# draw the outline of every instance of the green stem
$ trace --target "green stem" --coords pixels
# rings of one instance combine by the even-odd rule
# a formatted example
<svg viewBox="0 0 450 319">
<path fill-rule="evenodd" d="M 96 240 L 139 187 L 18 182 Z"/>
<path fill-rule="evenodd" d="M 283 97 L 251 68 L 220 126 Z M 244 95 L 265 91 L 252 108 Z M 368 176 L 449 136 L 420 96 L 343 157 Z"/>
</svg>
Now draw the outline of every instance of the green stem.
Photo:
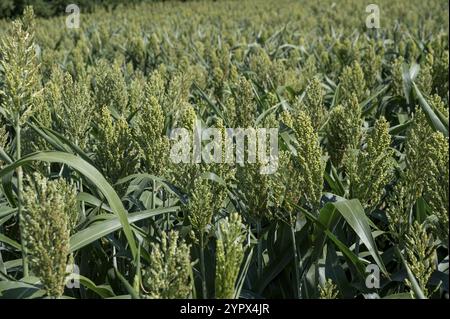
<svg viewBox="0 0 450 319">
<path fill-rule="evenodd" d="M 24 218 L 22 210 L 22 184 L 23 184 L 22 180 L 23 174 L 22 167 L 20 166 L 16 169 L 17 179 L 17 189 L 18 211 L 19 223 L 20 235 L 22 254 L 23 272 L 23 276 L 25 277 L 29 276 L 29 269 L 26 248 L 25 244 L 24 225 Z M 17 160 L 21 160 L 21 129 L 20 125 L 16 125 L 15 129 L 16 133 L 16 148 Z"/>
<path fill-rule="evenodd" d="M 170 217 L 171 217 L 170 213 L 167 213 L 166 216 L 167 227 L 167 231 L 171 230 L 170 229 Z M 166 207 L 166 199 L 167 201 L 165 189 L 162 189 L 163 203 L 163 207 Z"/>
<path fill-rule="evenodd" d="M 201 273 L 202 285 L 202 293 L 203 299 L 207 299 L 207 295 L 206 276 L 205 266 L 204 249 L 204 236 L 203 231 L 200 235 L 199 244 L 199 249 Z"/>
<path fill-rule="evenodd" d="M 86 218 L 86 214 L 85 203 L 84 201 L 81 201 L 81 205 L 82 215 L 83 222 Z M 80 178 L 79 188 L 80 186 L 80 192 L 83 192 L 83 181 L 81 177 Z"/>
<path fill-rule="evenodd" d="M 156 200 L 155 201 L 156 197 L 156 182 L 153 178 L 152 183 L 152 201 L 151 205 L 152 209 L 155 209 L 156 203 L 155 204 Z"/>
<path fill-rule="evenodd" d="M 155 209 L 156 205 L 155 200 L 155 191 L 156 183 L 154 179 L 152 179 L 152 191 L 151 208 L 154 209 Z M 147 225 L 148 231 L 150 231 L 150 221 L 146 221 Z M 151 218 L 155 223 L 156 219 L 156 216 L 151 217 Z"/>
<path fill-rule="evenodd" d="M 259 218 L 256 223 L 257 241 L 257 273 L 258 279 L 261 279 L 262 275 L 263 266 L 262 253 L 262 238 L 261 234 L 262 232 L 261 221 Z"/>
<path fill-rule="evenodd" d="M 394 251 L 397 256 L 401 261 L 403 265 L 406 270 L 407 276 L 409 280 L 411 283 L 411 289 L 414 293 L 415 298 L 418 299 L 427 299 L 426 295 L 425 294 L 421 288 L 417 280 L 414 275 L 411 271 L 409 267 L 398 246 L 399 245 L 395 245 L 394 247 Z"/>
<path fill-rule="evenodd" d="M 295 234 L 295 226 L 291 226 L 291 235 L 293 248 L 294 260 L 295 274 L 296 292 L 296 296 L 299 300 L 301 296 L 300 279 L 300 275 L 299 271 L 300 267 L 297 249 Z"/>
</svg>

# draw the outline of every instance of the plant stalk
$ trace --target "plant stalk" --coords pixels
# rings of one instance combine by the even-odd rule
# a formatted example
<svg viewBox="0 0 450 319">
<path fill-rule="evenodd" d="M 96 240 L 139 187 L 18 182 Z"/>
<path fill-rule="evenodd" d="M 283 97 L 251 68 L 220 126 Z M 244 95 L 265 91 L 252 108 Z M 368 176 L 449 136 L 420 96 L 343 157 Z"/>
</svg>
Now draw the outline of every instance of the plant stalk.
<svg viewBox="0 0 450 319">
<path fill-rule="evenodd" d="M 259 218 L 256 223 L 257 239 L 257 274 L 258 280 L 261 279 L 262 275 L 263 268 L 262 251 L 262 238 L 261 234 L 262 232 L 261 221 Z"/>
<path fill-rule="evenodd" d="M 291 226 L 291 235 L 293 248 L 295 273 L 296 294 L 296 298 L 300 300 L 301 295 L 300 280 L 300 275 L 299 271 L 300 267 L 297 249 L 295 234 L 295 226 Z"/>
<path fill-rule="evenodd" d="M 152 201 L 151 205 L 152 209 L 155 209 L 156 205 L 156 192 L 155 194 L 156 190 L 156 183 L 154 179 L 152 181 Z"/>
<path fill-rule="evenodd" d="M 17 191 L 18 209 L 19 225 L 21 245 L 22 254 L 23 276 L 25 277 L 29 276 L 29 267 L 28 263 L 26 247 L 25 243 L 24 226 L 24 218 L 22 208 L 22 188 L 23 180 L 22 182 L 23 174 L 22 167 L 20 166 L 16 168 L 17 180 Z M 18 123 L 15 128 L 16 134 L 16 154 L 17 160 L 21 160 L 21 128 Z"/>
<path fill-rule="evenodd" d="M 82 212 L 81 212 L 83 220 L 83 222 L 86 218 L 86 214 L 85 203 L 84 201 L 81 201 L 81 208 Z M 83 186 L 83 181 L 80 175 L 80 181 L 79 186 L 80 192 L 83 192 L 84 191 Z"/>
<path fill-rule="evenodd" d="M 207 295 L 206 276 L 205 266 L 204 249 L 204 236 L 203 231 L 200 235 L 199 244 L 199 249 L 201 273 L 202 287 L 202 295 L 203 299 L 207 299 Z"/>
</svg>

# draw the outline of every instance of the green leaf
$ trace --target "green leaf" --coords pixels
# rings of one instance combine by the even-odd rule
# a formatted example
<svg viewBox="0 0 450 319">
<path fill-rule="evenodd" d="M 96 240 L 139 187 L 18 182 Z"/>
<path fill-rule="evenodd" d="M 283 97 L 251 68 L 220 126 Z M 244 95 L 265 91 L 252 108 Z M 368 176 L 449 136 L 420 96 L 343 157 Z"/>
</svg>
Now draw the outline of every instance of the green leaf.
<svg viewBox="0 0 450 319">
<path fill-rule="evenodd" d="M 292 248 L 286 248 L 281 255 L 276 261 L 272 262 L 265 268 L 261 279 L 257 286 L 256 291 L 258 294 L 262 293 L 266 286 L 279 274 L 283 271 L 293 258 L 292 252 Z"/>
<path fill-rule="evenodd" d="M 94 224 L 80 231 L 75 234 L 70 238 L 71 253 L 113 232 L 118 230 L 123 227 L 121 222 L 118 217 L 114 217 Z M 148 210 L 140 212 L 129 214 L 127 217 L 127 223 L 130 224 L 154 216 L 170 212 L 178 211 L 178 206 L 173 207 L 165 208 L 160 208 L 152 210 Z"/>
<path fill-rule="evenodd" d="M 127 213 L 119 197 L 112 187 L 98 170 L 93 166 L 81 158 L 71 154 L 59 152 L 48 151 L 46 152 L 39 152 L 30 154 L 15 162 L 7 166 L 0 171 L 0 178 L 14 171 L 18 167 L 35 161 L 54 162 L 62 163 L 72 167 L 78 171 L 92 182 L 100 190 L 107 200 L 111 208 L 118 217 L 131 250 L 133 257 L 137 254 L 137 249 L 136 242 L 127 218 Z"/>
<path fill-rule="evenodd" d="M 0 242 L 3 242 L 11 246 L 20 251 L 21 251 L 21 245 L 15 241 L 11 239 L 3 234 L 0 234 Z"/>
<path fill-rule="evenodd" d="M 389 276 L 379 253 L 372 235 L 368 220 L 363 208 L 360 203 L 356 198 L 351 200 L 345 200 L 332 203 L 341 214 L 350 226 L 355 232 L 365 245 L 374 259 L 377 264 L 385 275 Z"/>
<path fill-rule="evenodd" d="M 395 126 L 390 127 L 389 130 L 389 134 L 392 135 L 397 135 L 403 132 L 410 126 L 412 122 L 411 121 L 407 121 L 403 123 Z"/>
<path fill-rule="evenodd" d="M 299 207 L 305 215 L 307 219 L 308 219 L 317 225 L 327 236 L 355 267 L 362 278 L 365 274 L 365 270 L 364 266 L 362 262 L 357 255 L 356 255 L 329 230 L 326 225 L 325 225 L 315 216 L 309 212 Z M 313 259 L 317 259 L 318 257 L 317 252 Z M 319 250 L 315 248 L 315 252 Z M 328 210 L 330 208 L 325 208 Z M 324 243 L 322 243 L 323 248 Z M 332 203 L 329 204 L 332 205 Z"/>
<path fill-rule="evenodd" d="M 402 263 L 406 270 L 407 276 L 412 286 L 412 289 L 416 298 L 419 299 L 427 299 L 425 295 L 419 285 L 416 279 L 407 264 L 402 254 L 398 248 L 399 247 L 395 246 L 395 252 L 402 262 Z"/>
<path fill-rule="evenodd" d="M 433 109 L 428 103 L 423 96 L 417 86 L 413 81 L 412 83 L 413 87 L 417 96 L 419 103 L 428 121 L 432 128 L 443 133 L 445 137 L 450 137 L 448 132 L 449 128 L 449 122 L 448 118 L 445 118 L 441 113 L 439 117 L 436 113 L 435 113 Z"/>
<path fill-rule="evenodd" d="M 115 185 L 118 185 L 123 184 L 136 179 L 148 179 L 152 181 L 156 181 L 160 183 L 160 185 L 164 187 L 165 190 L 172 194 L 176 196 L 178 196 L 178 194 L 174 192 L 167 181 L 160 177 L 151 174 L 143 173 L 139 173 L 137 174 L 133 174 L 118 180 Z"/>
<path fill-rule="evenodd" d="M 21 267 L 23 262 L 22 261 L 21 257 L 20 259 L 9 260 L 9 261 L 4 262 L 4 266 L 6 270 L 17 267 Z"/>
<path fill-rule="evenodd" d="M 128 293 L 131 295 L 132 299 L 140 299 L 139 293 L 135 290 L 121 273 L 115 268 L 114 267 L 115 274 L 120 281 L 125 287 Z"/>
<path fill-rule="evenodd" d="M 2 147 L 0 147 L 0 159 L 7 163 L 7 164 L 11 164 L 13 162 L 11 158 L 9 157 Z"/>
<path fill-rule="evenodd" d="M 72 280 L 77 280 L 84 286 L 98 295 L 103 298 L 108 298 L 115 297 L 115 295 L 109 285 L 100 285 L 98 286 L 88 278 L 78 274 L 73 273 L 66 277 L 66 283 Z"/>
<path fill-rule="evenodd" d="M 11 214 L 14 214 L 17 210 L 17 208 L 5 207 L 1 207 L 0 210 L 0 218 L 6 217 L 7 216 Z"/>
<path fill-rule="evenodd" d="M 236 285 L 235 294 L 235 298 L 238 299 L 241 295 L 242 288 L 244 284 L 247 273 L 249 269 L 252 258 L 253 253 L 253 249 L 250 249 L 244 262 L 239 275 Z"/>
<path fill-rule="evenodd" d="M 28 125 L 51 145 L 57 150 L 64 152 L 68 152 L 72 151 L 73 153 L 78 155 L 86 161 L 91 164 L 93 164 L 91 160 L 87 154 L 77 145 L 73 143 L 63 135 L 55 131 L 50 129 L 43 126 L 39 127 L 29 122 Z"/>
<path fill-rule="evenodd" d="M 364 115 L 368 115 L 377 105 L 378 104 L 372 103 L 368 108 L 367 105 L 372 101 L 387 90 L 389 86 L 388 85 L 384 85 L 373 94 L 365 100 L 364 101 L 360 103 L 360 106 L 363 111 L 362 114 Z"/>
<path fill-rule="evenodd" d="M 325 263 L 325 270 L 326 278 L 332 279 L 337 286 L 339 290 L 346 299 L 352 297 L 352 288 L 349 283 L 341 264 L 339 263 L 339 259 L 335 250 L 334 245 L 327 245 L 327 253 Z"/>
<path fill-rule="evenodd" d="M 402 67 L 403 89 L 407 103 L 410 104 L 412 99 L 412 87 L 413 79 L 417 74 L 419 68 L 418 64 L 414 63 L 410 66 L 408 64 L 404 63 Z"/>
<path fill-rule="evenodd" d="M 0 298 L 13 299 L 35 298 L 39 298 L 45 296 L 46 292 L 39 287 L 35 285 L 26 282 L 20 281 L 0 281 Z"/>
<path fill-rule="evenodd" d="M 427 205 L 423 197 L 421 197 L 417 199 L 416 204 L 416 219 L 419 223 L 423 223 L 426 220 L 427 216 Z"/>
<path fill-rule="evenodd" d="M 109 207 L 102 201 L 91 194 L 83 192 L 81 192 L 77 194 L 77 199 L 84 202 L 100 208 L 106 211 L 111 212 L 113 213 L 112 209 Z"/>
</svg>

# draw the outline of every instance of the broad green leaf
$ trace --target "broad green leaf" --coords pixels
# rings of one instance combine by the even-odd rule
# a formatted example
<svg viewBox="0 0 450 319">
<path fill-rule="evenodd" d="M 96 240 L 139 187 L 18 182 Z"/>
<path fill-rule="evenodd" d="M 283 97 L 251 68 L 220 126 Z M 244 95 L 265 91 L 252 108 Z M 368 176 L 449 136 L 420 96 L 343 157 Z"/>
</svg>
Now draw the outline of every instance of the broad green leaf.
<svg viewBox="0 0 450 319">
<path fill-rule="evenodd" d="M 100 190 L 107 200 L 111 208 L 118 217 L 122 226 L 123 230 L 128 242 L 133 256 L 135 256 L 137 249 L 136 242 L 127 219 L 127 213 L 119 197 L 112 187 L 98 170 L 81 158 L 71 154 L 59 152 L 48 151 L 44 152 L 39 152 L 30 154 L 15 162 L 3 168 L 0 172 L 0 178 L 14 171 L 18 167 L 30 163 L 34 161 L 53 162 L 63 163 L 74 168 L 91 181 Z"/>
<path fill-rule="evenodd" d="M 118 217 L 113 218 L 96 223 L 76 233 L 70 238 L 71 253 L 107 235 L 124 227 Z M 178 211 L 178 207 L 174 207 L 164 208 L 159 208 L 154 210 L 150 210 L 129 214 L 127 217 L 127 223 L 130 224 L 154 216 L 170 212 Z"/>
<path fill-rule="evenodd" d="M 3 242 L 15 248 L 20 251 L 21 251 L 21 245 L 12 239 L 11 239 L 3 234 L 0 233 L 0 242 Z"/>
<path fill-rule="evenodd" d="M 367 105 L 374 100 L 388 89 L 389 87 L 388 85 L 384 85 L 380 88 L 373 94 L 365 100 L 364 101 L 360 103 L 360 106 L 363 111 L 362 114 L 364 115 L 368 115 L 377 105 L 378 104 L 372 103 L 368 108 Z"/>
<path fill-rule="evenodd" d="M 403 265 L 406 270 L 407 276 L 410 282 L 412 287 L 412 292 L 413 290 L 416 299 L 427 299 L 425 295 L 419 285 L 415 277 L 411 271 L 408 265 L 398 247 L 395 247 L 395 252 L 402 262 Z"/>
<path fill-rule="evenodd" d="M 335 250 L 334 245 L 327 245 L 327 253 L 325 263 L 325 270 L 326 278 L 332 279 L 334 283 L 338 286 L 338 288 L 342 295 L 346 298 L 351 298 L 353 290 L 349 283 L 341 264 L 339 263 L 339 259 Z"/>
<path fill-rule="evenodd" d="M 81 192 L 77 194 L 77 199 L 84 202 L 100 208 L 106 211 L 111 212 L 113 213 L 112 209 L 109 207 L 102 201 L 91 194 L 83 192 Z"/>
<path fill-rule="evenodd" d="M 0 218 L 2 218 L 14 213 L 17 211 L 17 208 L 3 207 L 1 207 L 0 210 Z"/>
<path fill-rule="evenodd" d="M 367 216 L 365 213 L 363 208 L 360 203 L 356 198 L 351 200 L 340 201 L 332 203 L 341 214 L 350 226 L 355 232 L 365 245 L 371 254 L 377 264 L 385 275 L 389 276 L 387 271 L 381 258 L 372 235 Z"/>
<path fill-rule="evenodd" d="M 132 286 L 120 272 L 115 268 L 114 267 L 115 274 L 116 276 L 125 287 L 129 294 L 131 295 L 132 299 L 140 299 L 139 292 L 135 290 Z"/>
<path fill-rule="evenodd" d="M 348 259 L 354 265 L 360 276 L 364 277 L 365 273 L 365 269 L 362 261 L 341 241 L 328 229 L 326 225 L 324 225 L 312 214 L 306 210 L 302 210 L 306 217 L 320 228 L 336 246 Z"/>
<path fill-rule="evenodd" d="M 418 99 L 420 105 L 428 121 L 432 128 L 443 133 L 445 137 L 449 137 L 449 132 L 448 134 L 449 126 L 449 120 L 442 115 L 438 116 L 433 109 L 428 103 L 425 99 L 415 83 L 413 82 L 412 84 Z"/>
<path fill-rule="evenodd" d="M 8 270 L 15 267 L 21 267 L 22 265 L 22 259 L 13 259 L 15 260 L 11 260 L 4 262 L 4 267 L 5 265 L 6 270 Z"/>
<path fill-rule="evenodd" d="M 66 283 L 72 280 L 77 280 L 84 286 L 98 295 L 103 298 L 108 298 L 115 297 L 115 295 L 112 290 L 110 286 L 106 285 L 98 285 L 98 286 L 88 278 L 78 274 L 73 273 L 66 277 Z"/>
<path fill-rule="evenodd" d="M 39 298 L 45 296 L 46 292 L 39 287 L 35 285 L 21 281 L 0 281 L 0 298 L 13 299 L 35 298 Z"/>
</svg>

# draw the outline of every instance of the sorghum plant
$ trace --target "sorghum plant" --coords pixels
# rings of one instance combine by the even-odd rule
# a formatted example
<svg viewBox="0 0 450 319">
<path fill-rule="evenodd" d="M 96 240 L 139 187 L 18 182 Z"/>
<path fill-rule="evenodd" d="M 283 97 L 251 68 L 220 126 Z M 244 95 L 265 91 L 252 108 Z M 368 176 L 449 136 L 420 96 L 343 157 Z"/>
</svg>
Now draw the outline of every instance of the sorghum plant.
<svg viewBox="0 0 450 319">
<path fill-rule="evenodd" d="M 145 168 L 146 172 L 159 176 L 165 175 L 168 162 L 169 150 L 169 139 L 164 133 L 164 129 L 165 117 L 161 107 L 158 101 L 147 88 L 143 108 L 135 120 L 135 139 L 139 145 L 141 155 L 144 161 Z"/>
<path fill-rule="evenodd" d="M 55 115 L 55 121 L 58 126 L 60 131 L 64 133 L 65 136 L 83 149 L 85 149 L 89 142 L 88 137 L 92 124 L 91 122 L 93 118 L 95 110 L 95 106 L 91 99 L 89 87 L 89 79 L 83 79 L 74 83 L 71 74 L 65 74 L 61 91 L 61 104 L 57 104 L 54 109 Z M 83 113 L 83 117 L 79 115 Z"/>
<path fill-rule="evenodd" d="M 330 118 L 327 126 L 328 152 L 332 162 L 336 167 L 340 167 L 344 155 L 348 150 L 355 149 L 359 149 L 362 133 L 362 129 L 361 110 L 358 101 L 357 95 L 352 94 L 350 100 L 342 106 L 338 105 L 330 111 Z"/>
<path fill-rule="evenodd" d="M 3 86 L 0 90 L 1 104 L 4 114 L 3 114 L 15 130 L 15 137 L 16 159 L 20 160 L 22 148 L 21 141 L 21 131 L 23 126 L 34 111 L 34 107 L 37 99 L 40 93 L 39 66 L 36 54 L 34 27 L 34 15 L 32 7 L 27 7 L 24 12 L 24 16 L 22 20 L 17 20 L 13 22 L 12 27 L 8 36 L 4 37 L 0 44 L 1 57 L 0 62 Z M 20 166 L 16 169 L 17 181 L 18 213 L 20 225 L 23 219 L 21 206 L 22 198 L 22 180 L 23 176 L 22 167 Z M 28 269 L 26 251 L 26 247 L 22 244 L 24 276 L 28 276 Z M 21 240 L 23 244 L 23 228 L 21 224 Z"/>
<path fill-rule="evenodd" d="M 236 283 L 244 256 L 245 250 L 244 243 L 246 239 L 246 233 L 240 217 L 237 213 L 233 213 L 222 222 L 219 225 L 217 242 L 216 243 L 216 268 L 215 291 L 215 298 L 228 299 L 237 298 L 236 289 Z"/>
<path fill-rule="evenodd" d="M 436 268 L 435 259 L 435 247 L 432 236 L 428 232 L 425 226 L 415 221 L 406 237 L 406 251 L 407 261 L 413 274 L 416 277 L 420 287 L 427 297 L 429 294 L 427 286 L 429 279 Z M 410 287 L 412 286 L 411 282 L 406 278 L 406 284 Z"/>
<path fill-rule="evenodd" d="M 191 269 L 191 264 L 189 251 L 189 247 L 184 242 L 179 240 L 179 236 L 177 232 L 172 231 L 168 233 L 163 232 L 161 238 L 161 243 L 156 244 L 152 244 L 149 267 L 144 270 L 144 294 L 149 298 L 160 298 L 171 299 L 188 298 L 192 292 Z"/>
<path fill-rule="evenodd" d="M 59 297 L 63 295 L 66 275 L 66 268 L 69 262 L 70 246 L 69 242 L 70 236 L 78 220 L 78 206 L 75 187 L 62 179 L 51 181 L 35 173 L 32 179 L 28 179 L 28 185 L 25 189 L 23 198 L 24 210 L 24 220 L 23 224 L 25 232 L 24 241 L 28 251 L 33 272 L 40 278 L 48 296 L 55 297 Z"/>
<path fill-rule="evenodd" d="M 350 197 L 360 199 L 361 203 L 367 208 L 376 206 L 380 201 L 383 196 L 384 187 L 392 180 L 394 162 L 392 157 L 394 152 L 390 147 L 391 141 L 388 124 L 384 118 L 380 118 L 375 123 L 367 139 L 365 147 L 361 150 L 350 150 L 344 157 L 344 165 L 346 168 L 350 184 Z"/>
<path fill-rule="evenodd" d="M 337 289 L 337 287 L 333 282 L 331 279 L 327 279 L 324 283 L 323 286 L 319 286 L 320 294 L 320 299 L 337 299 L 339 292 Z"/>
<path fill-rule="evenodd" d="M 314 127 L 316 131 L 320 129 L 324 123 L 326 119 L 327 113 L 327 109 L 325 108 L 323 99 L 325 93 L 318 78 L 316 77 L 311 80 L 311 81 L 306 89 L 305 95 L 302 101 L 298 100 L 296 101 L 294 106 L 294 110 L 302 110 L 308 114 Z"/>
<path fill-rule="evenodd" d="M 47 16 L 35 19 L 30 8 L 20 20 L 0 20 L 0 298 L 54 296 L 78 298 L 192 298 L 196 297 L 239 298 L 357 298 L 412 297 L 445 298 L 448 294 L 448 100 L 448 3 L 439 0 L 377 1 L 382 13 L 380 30 L 365 27 L 366 2 L 343 0 L 339 5 L 290 0 L 249 0 L 245 1 L 137 1 L 114 8 L 83 11 L 79 29 L 64 28 L 65 16 L 56 5 L 35 6 L 36 13 Z M 218 128 L 223 135 L 212 143 L 202 141 L 203 152 L 223 144 L 226 128 L 278 128 L 278 164 L 272 174 L 260 174 L 267 162 L 228 163 L 222 149 L 222 163 L 198 161 L 193 152 L 193 132 L 198 128 Z M 22 225 L 28 212 L 22 199 L 22 170 L 28 181 L 27 194 L 46 186 L 47 197 L 35 196 L 28 202 L 35 212 L 53 208 L 48 224 L 37 213 L 31 216 L 44 227 Z M 64 264 L 70 263 L 69 249 L 81 273 L 79 278 L 73 270 L 65 280 L 79 279 L 80 289 L 62 289 Z M 368 262 L 381 270 L 381 288 L 369 289 L 364 272 Z M 61 213 L 74 196 L 76 184 L 78 205 L 73 214 L 80 217 L 74 229 Z M 37 234 L 64 225 L 53 232 L 63 241 L 27 241 L 27 228 Z M 0 14 L 18 16 L 23 4 L 11 8 L 12 0 L 0 2 Z M 185 128 L 190 134 L 187 141 L 171 141 L 176 128 Z M 188 153 L 188 162 L 179 163 L 172 157 L 177 149 Z M 59 263 L 52 277 L 46 263 Z M 46 242 L 47 251 L 31 244 Z"/>
<path fill-rule="evenodd" d="M 97 125 L 97 140 L 95 152 L 96 152 L 96 162 L 111 183 L 116 183 L 120 178 L 125 177 L 134 172 L 138 164 L 138 149 L 136 141 L 133 138 L 132 130 L 124 117 L 120 117 L 115 120 L 107 107 L 103 107 L 96 117 Z"/>
<path fill-rule="evenodd" d="M 128 104 L 128 96 L 126 83 L 121 71 L 119 65 L 109 66 L 106 61 L 101 61 L 97 67 L 96 82 L 96 99 L 97 105 L 110 107 L 113 110 L 124 116 L 128 116 L 128 110 L 125 108 Z"/>
<path fill-rule="evenodd" d="M 344 101 L 346 100 L 353 99 L 355 95 L 358 102 L 362 102 L 366 96 L 366 85 L 363 70 L 358 62 L 354 62 L 351 66 L 348 66 L 344 68 L 340 77 L 341 88 L 342 92 L 342 97 Z"/>
</svg>

